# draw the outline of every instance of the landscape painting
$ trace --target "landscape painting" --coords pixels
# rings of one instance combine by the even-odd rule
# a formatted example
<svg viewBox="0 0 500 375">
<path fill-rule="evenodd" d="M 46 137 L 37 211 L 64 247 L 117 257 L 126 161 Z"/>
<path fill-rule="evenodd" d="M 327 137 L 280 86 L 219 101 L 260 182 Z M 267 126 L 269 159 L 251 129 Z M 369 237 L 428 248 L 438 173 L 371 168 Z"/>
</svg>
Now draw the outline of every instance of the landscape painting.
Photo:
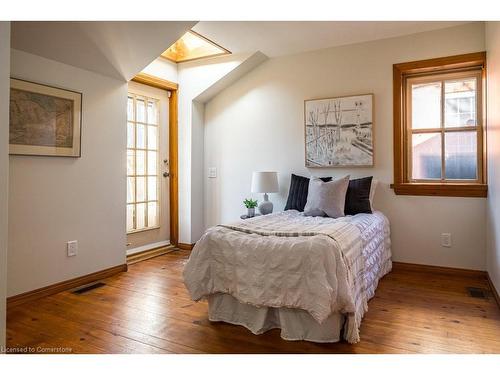
<svg viewBox="0 0 500 375">
<path fill-rule="evenodd" d="M 305 167 L 338 167 L 361 166 L 373 166 L 373 94 L 310 100 L 305 100 Z"/>
<path fill-rule="evenodd" d="M 57 156 L 80 156 L 81 100 L 81 94 L 75 92 L 15 79 L 11 79 L 10 102 L 9 147 L 10 154 Z"/>
</svg>

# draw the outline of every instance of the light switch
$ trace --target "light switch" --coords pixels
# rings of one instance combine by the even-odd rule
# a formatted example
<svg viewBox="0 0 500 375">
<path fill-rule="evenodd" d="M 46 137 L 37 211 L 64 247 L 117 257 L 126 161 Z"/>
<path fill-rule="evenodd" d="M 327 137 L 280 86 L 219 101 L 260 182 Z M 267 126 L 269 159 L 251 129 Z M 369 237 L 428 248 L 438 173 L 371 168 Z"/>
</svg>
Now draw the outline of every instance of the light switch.
<svg viewBox="0 0 500 375">
<path fill-rule="evenodd" d="M 215 167 L 211 167 L 209 168 L 208 169 L 208 178 L 216 178 L 217 176 L 217 168 Z"/>
</svg>

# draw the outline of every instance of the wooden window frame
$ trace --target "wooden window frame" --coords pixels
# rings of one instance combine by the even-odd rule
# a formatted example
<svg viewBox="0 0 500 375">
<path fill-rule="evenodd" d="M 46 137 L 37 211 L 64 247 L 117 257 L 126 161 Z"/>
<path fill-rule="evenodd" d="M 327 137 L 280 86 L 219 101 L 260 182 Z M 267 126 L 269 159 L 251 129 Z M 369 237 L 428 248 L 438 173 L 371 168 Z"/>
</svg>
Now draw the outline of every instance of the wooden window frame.
<svg viewBox="0 0 500 375">
<path fill-rule="evenodd" d="M 462 197 L 487 197 L 486 152 L 486 116 L 485 105 L 486 97 L 485 93 L 486 85 L 486 52 L 473 53 L 426 60 L 395 64 L 393 66 L 393 96 L 394 144 L 394 182 L 391 186 L 397 195 L 449 196 Z M 411 151 L 409 143 L 408 116 L 406 105 L 407 95 L 407 79 L 434 75 L 438 76 L 447 73 L 475 70 L 481 70 L 481 79 L 478 83 L 478 110 L 477 114 L 478 142 L 477 152 L 479 156 L 478 171 L 478 179 L 474 181 L 411 181 L 409 172 Z"/>
</svg>

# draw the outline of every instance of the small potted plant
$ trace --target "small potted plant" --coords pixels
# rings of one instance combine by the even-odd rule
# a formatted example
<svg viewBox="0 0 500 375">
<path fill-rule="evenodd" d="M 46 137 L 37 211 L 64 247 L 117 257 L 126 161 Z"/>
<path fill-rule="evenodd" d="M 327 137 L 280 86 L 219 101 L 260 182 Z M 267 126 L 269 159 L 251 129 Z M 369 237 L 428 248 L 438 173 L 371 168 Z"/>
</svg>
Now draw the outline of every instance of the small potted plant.
<svg viewBox="0 0 500 375">
<path fill-rule="evenodd" d="M 257 200 L 249 199 L 245 199 L 243 202 L 248 211 L 247 216 L 250 217 L 254 217 L 255 215 L 255 207 L 257 207 Z"/>
</svg>

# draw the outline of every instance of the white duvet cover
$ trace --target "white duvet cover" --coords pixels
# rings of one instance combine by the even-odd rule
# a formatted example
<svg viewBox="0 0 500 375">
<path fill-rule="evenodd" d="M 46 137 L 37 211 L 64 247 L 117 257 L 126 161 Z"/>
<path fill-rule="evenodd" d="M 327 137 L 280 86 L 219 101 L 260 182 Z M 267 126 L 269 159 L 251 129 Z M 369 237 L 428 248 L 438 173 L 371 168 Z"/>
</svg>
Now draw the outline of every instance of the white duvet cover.
<svg viewBox="0 0 500 375">
<path fill-rule="evenodd" d="M 184 271 L 185 283 L 194 301 L 223 294 L 233 298 L 225 303 L 237 302 L 259 308 L 263 307 L 302 310 L 301 314 L 307 313 L 318 325 L 326 324 L 328 318 L 340 314 L 345 317 L 344 338 L 351 343 L 359 341 L 359 327 L 367 306 L 368 299 L 372 297 L 379 279 L 390 270 L 389 223 L 382 213 L 362 214 L 336 219 L 317 217 L 306 217 L 294 210 L 254 218 L 228 225 L 217 226 L 208 230 L 195 246 Z"/>
</svg>

